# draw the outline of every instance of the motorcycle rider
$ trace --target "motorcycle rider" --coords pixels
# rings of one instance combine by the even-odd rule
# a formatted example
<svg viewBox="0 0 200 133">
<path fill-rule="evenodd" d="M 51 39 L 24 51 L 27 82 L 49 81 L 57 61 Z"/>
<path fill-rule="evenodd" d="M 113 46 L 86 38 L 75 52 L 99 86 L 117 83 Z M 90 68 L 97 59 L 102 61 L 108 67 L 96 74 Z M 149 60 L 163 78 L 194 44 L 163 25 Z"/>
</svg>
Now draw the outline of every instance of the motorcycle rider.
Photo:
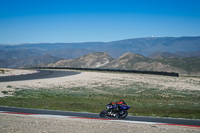
<svg viewBox="0 0 200 133">
<path fill-rule="evenodd" d="M 116 108 L 118 112 L 123 105 L 126 106 L 128 105 L 123 101 L 125 100 L 121 100 L 117 102 L 111 102 L 113 106 L 114 105 L 116 104 L 116 107 L 118 108 Z"/>
</svg>

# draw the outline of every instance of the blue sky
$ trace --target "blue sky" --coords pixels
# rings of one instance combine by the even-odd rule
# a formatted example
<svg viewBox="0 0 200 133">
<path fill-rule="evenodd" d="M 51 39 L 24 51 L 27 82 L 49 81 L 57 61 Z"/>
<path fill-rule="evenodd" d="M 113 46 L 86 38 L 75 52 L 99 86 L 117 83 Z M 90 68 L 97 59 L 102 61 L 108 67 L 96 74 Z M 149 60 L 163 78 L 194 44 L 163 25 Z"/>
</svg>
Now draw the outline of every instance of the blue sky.
<svg viewBox="0 0 200 133">
<path fill-rule="evenodd" d="M 200 0 L 0 0 L 0 44 L 34 43 L 47 42 L 55 43 L 56 42 L 85 42 L 96 41 L 105 42 L 125 39 L 145 37 L 164 37 L 169 36 L 173 37 L 188 36 L 200 36 Z"/>
</svg>

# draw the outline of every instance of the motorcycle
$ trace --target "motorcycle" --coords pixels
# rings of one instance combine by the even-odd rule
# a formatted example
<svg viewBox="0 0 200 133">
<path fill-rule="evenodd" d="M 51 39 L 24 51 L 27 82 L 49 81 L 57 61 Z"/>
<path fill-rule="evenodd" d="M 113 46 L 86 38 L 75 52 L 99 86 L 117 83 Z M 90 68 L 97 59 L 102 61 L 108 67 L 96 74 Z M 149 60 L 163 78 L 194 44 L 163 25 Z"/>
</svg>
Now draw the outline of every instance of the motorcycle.
<svg viewBox="0 0 200 133">
<path fill-rule="evenodd" d="M 100 113 L 100 117 L 107 117 L 105 116 L 112 117 L 124 118 L 128 115 L 128 111 L 127 110 L 132 106 L 123 105 L 118 108 L 116 104 L 114 105 L 109 104 L 105 107 L 107 108 Z"/>
</svg>

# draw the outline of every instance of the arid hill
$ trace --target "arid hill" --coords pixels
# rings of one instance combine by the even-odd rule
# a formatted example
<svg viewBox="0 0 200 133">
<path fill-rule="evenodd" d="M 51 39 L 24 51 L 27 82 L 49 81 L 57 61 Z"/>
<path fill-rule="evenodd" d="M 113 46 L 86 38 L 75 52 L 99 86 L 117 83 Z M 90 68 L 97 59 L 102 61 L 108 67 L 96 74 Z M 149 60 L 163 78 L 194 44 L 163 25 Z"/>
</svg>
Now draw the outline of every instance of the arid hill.
<svg viewBox="0 0 200 133">
<path fill-rule="evenodd" d="M 94 53 L 88 54 L 84 56 L 78 58 L 65 60 L 61 60 L 55 63 L 52 63 L 47 66 L 49 67 L 74 67 L 91 68 L 96 68 L 101 67 L 109 63 L 113 60 L 114 60 L 113 58 L 106 53 L 102 52 L 96 52 L 98 53 Z"/>
<path fill-rule="evenodd" d="M 52 63 L 46 66 L 51 67 L 68 67 L 89 68 L 94 68 L 115 69 L 136 70 L 147 71 L 151 71 L 172 72 L 176 72 L 182 74 L 186 74 L 199 75 L 200 73 L 200 67 L 199 69 L 200 62 L 200 58 L 195 57 L 183 58 L 178 57 L 172 58 L 166 58 L 164 57 L 155 59 L 151 59 L 138 54 L 129 53 L 125 53 L 125 54 L 116 59 L 114 59 L 110 56 L 107 54 L 103 52 L 100 52 L 96 53 L 88 54 L 79 58 L 74 59 L 62 60 L 55 63 Z"/>
</svg>

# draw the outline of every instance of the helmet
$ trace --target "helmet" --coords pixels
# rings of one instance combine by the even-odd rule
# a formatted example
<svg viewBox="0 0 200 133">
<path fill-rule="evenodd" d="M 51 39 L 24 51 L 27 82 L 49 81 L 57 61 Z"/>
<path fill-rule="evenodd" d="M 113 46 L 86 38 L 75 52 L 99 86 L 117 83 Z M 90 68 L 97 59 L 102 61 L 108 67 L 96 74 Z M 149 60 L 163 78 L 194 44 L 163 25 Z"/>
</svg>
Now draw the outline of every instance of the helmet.
<svg viewBox="0 0 200 133">
<path fill-rule="evenodd" d="M 120 102 L 124 102 L 125 101 L 121 99 Z"/>
</svg>

